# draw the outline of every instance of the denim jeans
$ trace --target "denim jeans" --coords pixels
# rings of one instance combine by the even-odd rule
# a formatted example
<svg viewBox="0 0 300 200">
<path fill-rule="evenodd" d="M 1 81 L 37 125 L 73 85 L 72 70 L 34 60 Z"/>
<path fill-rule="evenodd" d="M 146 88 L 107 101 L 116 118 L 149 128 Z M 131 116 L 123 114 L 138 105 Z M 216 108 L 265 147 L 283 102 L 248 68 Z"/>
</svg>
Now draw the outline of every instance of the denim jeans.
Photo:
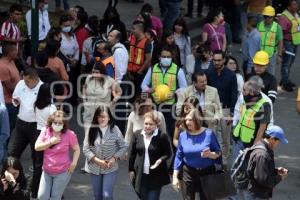
<svg viewBox="0 0 300 200">
<path fill-rule="evenodd" d="M 172 29 L 173 24 L 175 21 L 180 15 L 180 10 L 181 2 L 165 2 L 166 6 L 166 11 L 164 15 L 164 28 L 167 29 Z"/>
<path fill-rule="evenodd" d="M 149 175 L 144 174 L 142 175 L 141 190 L 141 200 L 159 200 L 160 195 L 161 191 L 161 188 L 157 189 L 152 189 L 154 188 L 148 187 L 150 186 L 148 182 L 148 177 Z"/>
<path fill-rule="evenodd" d="M 289 82 L 290 70 L 294 62 L 295 58 L 296 52 L 297 54 L 297 46 L 293 45 L 291 41 L 284 40 L 284 47 L 286 52 L 288 52 L 289 53 L 284 53 L 282 58 L 281 73 L 281 80 L 283 84 L 285 84 Z M 295 54 L 295 55 L 289 55 L 291 54 Z"/>
<path fill-rule="evenodd" d="M 64 10 L 69 10 L 69 5 L 68 0 L 55 0 L 56 7 L 60 7 L 61 5 L 61 1 L 63 1 Z"/>
<path fill-rule="evenodd" d="M 17 116 L 19 108 L 14 106 L 12 103 L 10 104 L 6 104 L 6 106 L 8 113 L 9 117 L 10 129 L 11 134 L 14 129 L 16 124 Z"/>
<path fill-rule="evenodd" d="M 38 199 L 41 200 L 49 200 L 51 196 L 51 200 L 61 200 L 63 193 L 70 180 L 71 176 L 68 172 L 64 172 L 56 175 L 52 175 L 47 173 L 43 171 L 40 182 L 38 193 Z"/>
<path fill-rule="evenodd" d="M 117 171 L 115 171 L 107 174 L 103 174 L 97 175 L 91 174 L 91 179 L 94 195 L 94 200 L 113 200 L 113 187 L 114 187 L 117 176 Z"/>
</svg>

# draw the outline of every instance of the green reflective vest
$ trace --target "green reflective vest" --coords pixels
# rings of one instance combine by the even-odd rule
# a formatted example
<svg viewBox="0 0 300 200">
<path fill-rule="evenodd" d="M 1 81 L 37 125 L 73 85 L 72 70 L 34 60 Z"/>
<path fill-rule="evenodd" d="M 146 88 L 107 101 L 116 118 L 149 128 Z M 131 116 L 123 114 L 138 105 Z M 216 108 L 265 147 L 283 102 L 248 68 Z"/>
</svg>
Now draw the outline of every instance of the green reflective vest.
<svg viewBox="0 0 300 200">
<path fill-rule="evenodd" d="M 164 74 L 162 70 L 159 66 L 159 64 L 154 65 L 153 70 L 152 68 L 151 82 L 151 86 L 153 89 L 162 84 L 168 85 L 172 93 L 176 93 L 175 92 L 177 88 L 177 74 L 179 69 L 177 65 L 176 64 L 172 62 L 171 66 L 169 67 L 165 73 Z M 176 102 L 175 95 L 173 98 L 166 101 L 164 103 L 170 104 L 174 104 Z"/>
<path fill-rule="evenodd" d="M 240 120 L 234 129 L 233 134 L 234 137 L 241 140 L 243 143 L 248 144 L 252 142 L 255 139 L 256 135 L 255 131 L 256 129 L 254 118 L 255 115 L 260 109 L 263 105 L 263 104 L 267 102 L 268 101 L 263 98 L 261 98 L 261 99 L 249 108 L 247 110 L 245 103 L 241 105 L 240 110 Z"/>
<path fill-rule="evenodd" d="M 288 10 L 286 10 L 281 14 L 287 17 L 290 21 L 292 25 L 291 29 L 292 43 L 295 45 L 299 45 L 300 43 L 300 19 L 297 13 L 296 16 L 296 17 L 291 14 Z"/>
<path fill-rule="evenodd" d="M 270 59 L 276 51 L 277 49 L 277 45 L 278 41 L 276 41 L 276 36 L 277 30 L 279 25 L 275 22 L 273 22 L 271 27 L 268 31 L 265 29 L 265 25 L 263 21 L 258 24 L 258 31 L 260 32 L 261 44 L 261 50 L 263 50 L 267 52 L 269 56 Z"/>
</svg>

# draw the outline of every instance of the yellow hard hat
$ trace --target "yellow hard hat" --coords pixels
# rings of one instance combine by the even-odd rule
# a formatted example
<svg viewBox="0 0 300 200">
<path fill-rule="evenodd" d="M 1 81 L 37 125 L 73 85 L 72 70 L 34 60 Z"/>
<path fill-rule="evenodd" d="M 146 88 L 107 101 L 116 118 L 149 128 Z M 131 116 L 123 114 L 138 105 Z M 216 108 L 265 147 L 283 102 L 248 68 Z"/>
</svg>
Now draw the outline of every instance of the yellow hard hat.
<svg viewBox="0 0 300 200">
<path fill-rule="evenodd" d="M 168 99 L 171 92 L 170 88 L 166 85 L 165 84 L 161 84 L 156 87 L 153 95 L 155 100 L 157 103 L 166 101 Z"/>
<path fill-rule="evenodd" d="M 271 6 L 266 6 L 263 10 L 262 15 L 267 16 L 273 16 L 271 17 L 275 16 L 275 9 Z"/>
<path fill-rule="evenodd" d="M 253 59 L 253 63 L 259 65 L 265 66 L 269 64 L 269 56 L 267 52 L 263 51 L 258 51 L 255 55 Z"/>
</svg>

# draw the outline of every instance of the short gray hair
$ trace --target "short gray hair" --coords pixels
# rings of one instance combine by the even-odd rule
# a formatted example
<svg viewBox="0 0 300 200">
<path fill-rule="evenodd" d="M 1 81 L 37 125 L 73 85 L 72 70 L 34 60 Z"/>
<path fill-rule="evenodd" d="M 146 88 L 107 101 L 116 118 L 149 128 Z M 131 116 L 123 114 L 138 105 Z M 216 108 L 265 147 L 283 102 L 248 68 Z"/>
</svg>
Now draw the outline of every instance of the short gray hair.
<svg viewBox="0 0 300 200">
<path fill-rule="evenodd" d="M 261 78 L 258 76 L 254 76 L 250 77 L 248 81 L 245 83 L 247 83 L 247 87 L 249 90 L 251 92 L 255 94 L 261 94 L 259 93 L 263 90 L 261 89 L 264 88 L 264 84 L 262 78 Z"/>
</svg>

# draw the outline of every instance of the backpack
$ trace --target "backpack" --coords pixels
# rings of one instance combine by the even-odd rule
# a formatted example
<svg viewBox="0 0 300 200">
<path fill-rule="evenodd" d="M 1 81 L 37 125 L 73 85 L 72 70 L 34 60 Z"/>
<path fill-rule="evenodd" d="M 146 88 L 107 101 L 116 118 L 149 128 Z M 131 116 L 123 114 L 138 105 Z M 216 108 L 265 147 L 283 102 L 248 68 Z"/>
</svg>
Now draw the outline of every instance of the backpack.
<svg viewBox="0 0 300 200">
<path fill-rule="evenodd" d="M 233 163 L 231 170 L 231 177 L 234 184 L 237 189 L 247 189 L 249 182 L 249 177 L 247 171 L 247 169 L 249 161 L 250 156 L 253 151 L 257 149 L 267 150 L 265 146 L 261 145 L 256 145 L 249 148 L 247 148 L 240 152 L 240 153 Z"/>
</svg>

